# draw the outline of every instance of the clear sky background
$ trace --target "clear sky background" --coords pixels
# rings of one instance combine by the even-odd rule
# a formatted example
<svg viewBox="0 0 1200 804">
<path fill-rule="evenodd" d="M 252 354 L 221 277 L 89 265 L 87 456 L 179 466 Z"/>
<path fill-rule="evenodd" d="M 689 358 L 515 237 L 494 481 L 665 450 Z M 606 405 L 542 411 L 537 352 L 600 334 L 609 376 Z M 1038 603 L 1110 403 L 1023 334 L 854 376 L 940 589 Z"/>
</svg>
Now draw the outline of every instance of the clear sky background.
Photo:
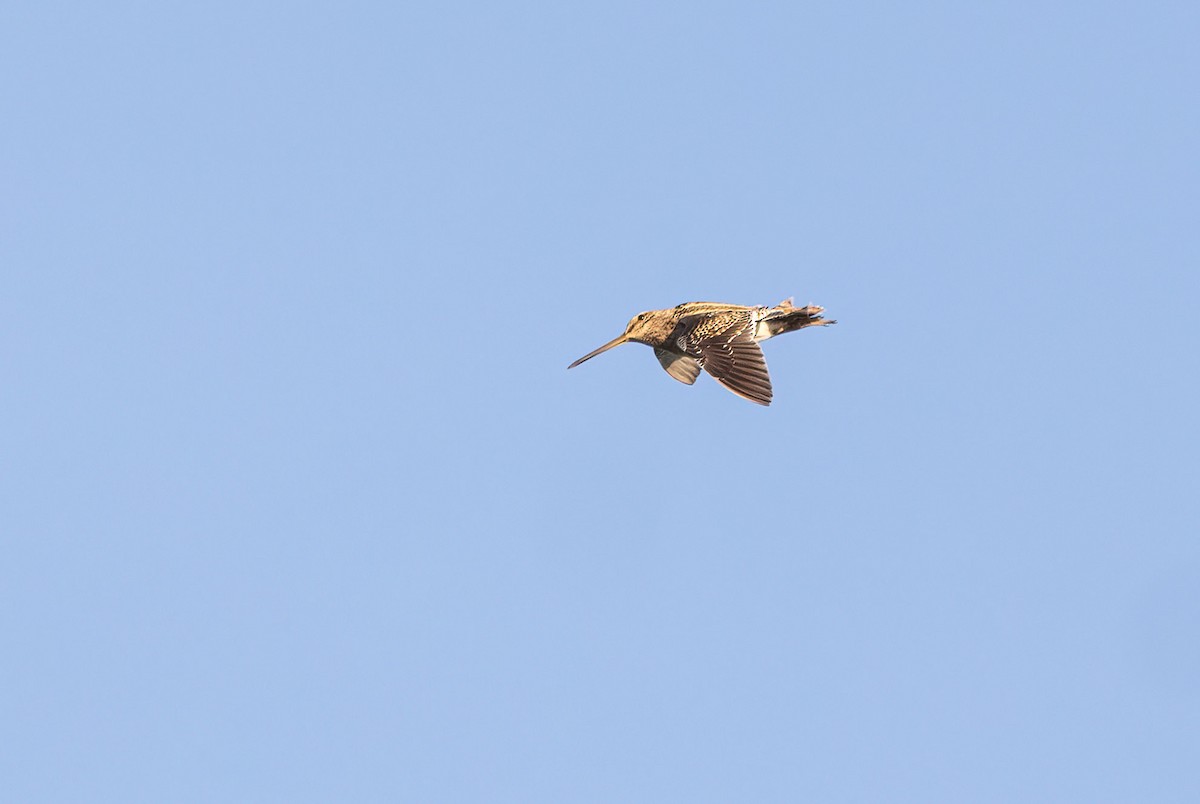
<svg viewBox="0 0 1200 804">
<path fill-rule="evenodd" d="M 1200 800 L 1200 338 L 1200 10 L 1196 3 L 69 3 L 10 4 L 0 15 L 0 551 L 0 780 L 6 801 L 819 802 L 1194 802 Z M 569 362 L 620 333 L 632 314 L 695 299 L 769 305 L 789 296 L 825 306 L 838 326 L 786 335 L 764 345 L 776 392 L 770 409 L 733 397 L 705 375 L 690 389 L 668 378 L 645 346 L 624 346 L 568 373 Z"/>
</svg>

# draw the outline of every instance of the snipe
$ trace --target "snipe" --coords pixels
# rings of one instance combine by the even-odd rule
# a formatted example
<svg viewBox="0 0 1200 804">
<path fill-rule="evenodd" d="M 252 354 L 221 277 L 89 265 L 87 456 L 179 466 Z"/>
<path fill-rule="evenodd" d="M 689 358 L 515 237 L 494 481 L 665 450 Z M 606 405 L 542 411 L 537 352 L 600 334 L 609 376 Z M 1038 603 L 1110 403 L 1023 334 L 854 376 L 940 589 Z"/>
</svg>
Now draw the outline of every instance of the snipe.
<svg viewBox="0 0 1200 804">
<path fill-rule="evenodd" d="M 627 342 L 642 343 L 653 347 L 656 356 L 669 375 L 686 384 L 693 384 L 702 368 L 730 391 L 755 403 L 769 405 L 772 398 L 772 386 L 759 342 L 783 333 L 811 326 L 826 326 L 837 322 L 822 317 L 823 307 L 812 305 L 796 308 L 789 299 L 774 307 L 757 306 L 752 307 L 706 302 L 688 302 L 669 309 L 643 312 L 631 320 L 623 334 L 574 362 L 567 368 L 572 368 L 609 349 Z"/>
</svg>

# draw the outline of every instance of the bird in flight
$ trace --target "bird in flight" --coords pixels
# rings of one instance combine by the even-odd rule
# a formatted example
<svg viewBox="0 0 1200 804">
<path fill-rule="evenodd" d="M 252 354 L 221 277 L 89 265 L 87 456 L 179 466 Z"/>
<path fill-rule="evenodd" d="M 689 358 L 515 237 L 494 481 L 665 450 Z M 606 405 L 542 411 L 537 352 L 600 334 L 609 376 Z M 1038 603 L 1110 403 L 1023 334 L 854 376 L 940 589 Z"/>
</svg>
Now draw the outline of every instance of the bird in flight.
<svg viewBox="0 0 1200 804">
<path fill-rule="evenodd" d="M 823 307 L 811 305 L 797 309 L 788 298 L 775 307 L 734 305 L 708 302 L 688 302 L 669 309 L 643 312 L 631 319 L 623 334 L 572 363 L 570 369 L 614 347 L 627 342 L 641 343 L 653 347 L 656 357 L 670 376 L 681 382 L 692 385 L 703 368 L 729 391 L 758 404 L 769 405 L 772 398 L 772 386 L 759 342 L 783 333 L 812 326 L 827 326 L 837 322 L 822 317 Z"/>
</svg>

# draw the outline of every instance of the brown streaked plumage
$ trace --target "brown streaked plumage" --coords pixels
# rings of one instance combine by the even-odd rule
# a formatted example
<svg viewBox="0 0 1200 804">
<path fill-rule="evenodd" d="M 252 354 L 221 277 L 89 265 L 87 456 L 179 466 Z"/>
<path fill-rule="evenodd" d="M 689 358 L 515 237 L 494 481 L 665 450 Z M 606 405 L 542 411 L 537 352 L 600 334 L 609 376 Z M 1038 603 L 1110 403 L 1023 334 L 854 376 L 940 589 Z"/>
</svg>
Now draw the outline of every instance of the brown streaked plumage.
<svg viewBox="0 0 1200 804">
<path fill-rule="evenodd" d="M 823 307 L 813 305 L 797 309 L 788 298 L 773 308 L 761 306 L 752 307 L 706 302 L 688 302 L 669 309 L 643 312 L 631 320 L 623 334 L 574 362 L 567 368 L 572 368 L 609 349 L 627 342 L 637 342 L 652 346 L 659 361 L 670 376 L 686 384 L 693 384 L 702 368 L 730 391 L 755 403 L 769 406 L 772 396 L 771 383 L 759 342 L 783 333 L 811 326 L 826 326 L 837 322 L 822 318 Z"/>
</svg>

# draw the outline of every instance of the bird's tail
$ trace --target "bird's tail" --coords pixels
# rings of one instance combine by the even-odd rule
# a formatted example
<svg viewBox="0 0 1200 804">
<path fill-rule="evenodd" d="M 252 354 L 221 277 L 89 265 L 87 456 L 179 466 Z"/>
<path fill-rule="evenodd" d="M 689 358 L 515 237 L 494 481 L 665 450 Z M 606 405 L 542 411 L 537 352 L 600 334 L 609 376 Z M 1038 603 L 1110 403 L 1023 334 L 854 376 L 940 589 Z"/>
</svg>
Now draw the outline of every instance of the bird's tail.
<svg viewBox="0 0 1200 804">
<path fill-rule="evenodd" d="M 757 340 L 764 340 L 777 335 L 811 326 L 824 326 L 835 324 L 836 320 L 825 319 L 821 314 L 824 308 L 812 304 L 801 308 L 794 307 L 790 298 L 767 311 L 767 313 L 758 325 Z"/>
</svg>

